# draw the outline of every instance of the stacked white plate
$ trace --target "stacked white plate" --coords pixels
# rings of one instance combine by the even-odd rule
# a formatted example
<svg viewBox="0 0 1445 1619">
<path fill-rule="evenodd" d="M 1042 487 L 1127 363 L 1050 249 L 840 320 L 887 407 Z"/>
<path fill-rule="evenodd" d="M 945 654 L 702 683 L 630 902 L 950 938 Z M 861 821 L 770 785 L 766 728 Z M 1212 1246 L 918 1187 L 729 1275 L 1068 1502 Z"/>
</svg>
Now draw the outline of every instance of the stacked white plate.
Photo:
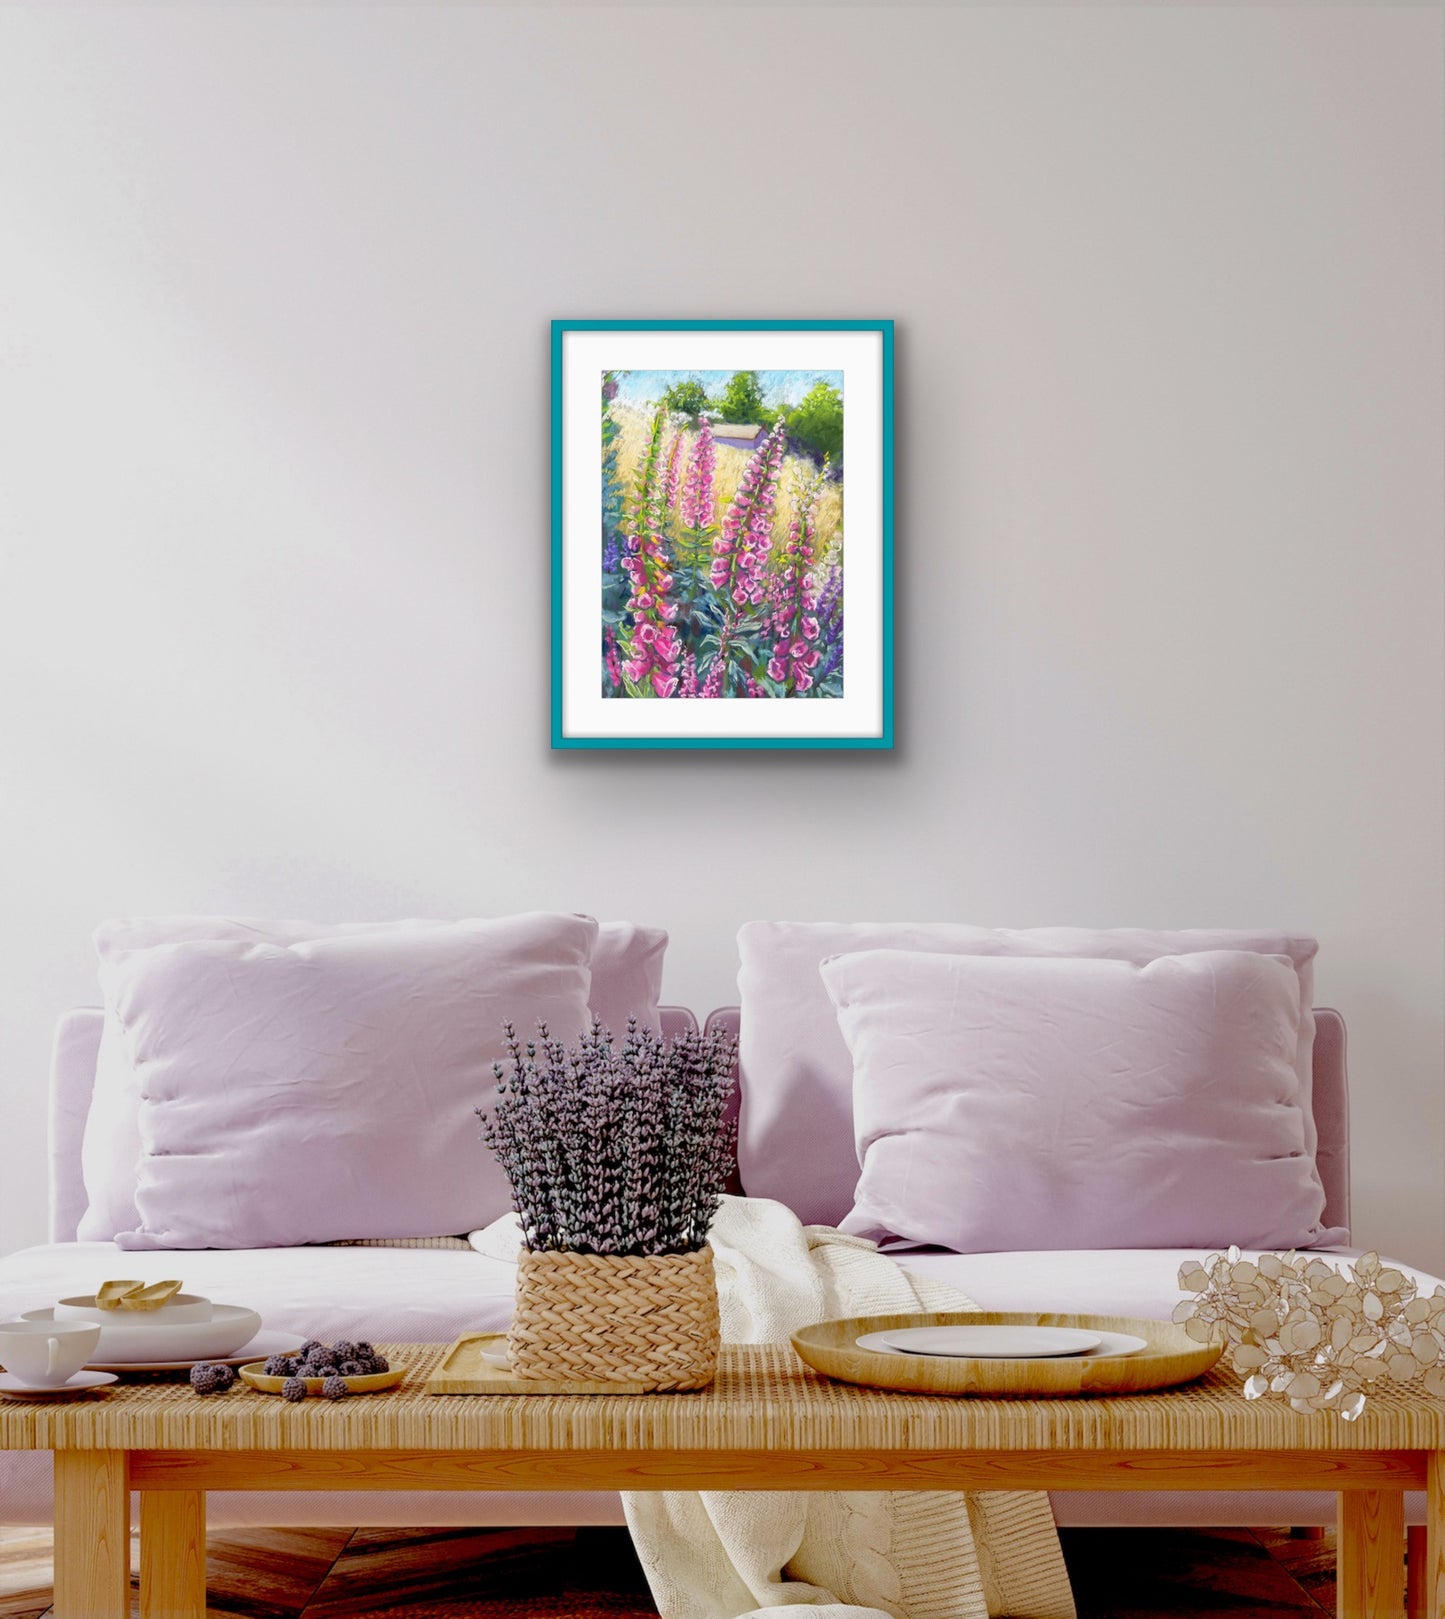
<svg viewBox="0 0 1445 1619">
<path fill-rule="evenodd" d="M 93 1295 L 64 1298 L 53 1307 L 25 1312 L 21 1318 L 29 1321 L 80 1320 L 96 1322 L 101 1326 L 101 1337 L 89 1365 L 93 1369 L 128 1371 L 181 1369 L 199 1361 L 253 1359 L 294 1351 L 303 1341 L 294 1334 L 262 1333 L 259 1313 L 248 1308 L 215 1303 L 201 1296 L 178 1294 L 161 1307 L 147 1312 L 99 1308 Z"/>
<path fill-rule="evenodd" d="M 894 1329 L 862 1335 L 856 1341 L 859 1348 L 882 1353 L 929 1356 L 956 1359 L 1034 1359 L 1132 1354 L 1147 1346 L 1145 1339 L 1128 1334 L 1030 1325 L 951 1325 Z"/>
</svg>

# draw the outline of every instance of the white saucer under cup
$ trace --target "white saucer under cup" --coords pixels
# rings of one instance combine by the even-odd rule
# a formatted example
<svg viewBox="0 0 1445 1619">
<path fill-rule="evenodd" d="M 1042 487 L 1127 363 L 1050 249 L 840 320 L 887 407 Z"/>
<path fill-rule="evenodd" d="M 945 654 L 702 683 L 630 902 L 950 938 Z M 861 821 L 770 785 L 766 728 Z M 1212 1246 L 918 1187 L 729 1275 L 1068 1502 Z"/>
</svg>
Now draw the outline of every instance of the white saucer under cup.
<svg viewBox="0 0 1445 1619">
<path fill-rule="evenodd" d="M 99 1323 L 82 1321 L 36 1321 L 22 1319 L 0 1323 L 0 1361 L 15 1383 L 33 1388 L 59 1387 L 86 1365 L 100 1340 L 101 1330 Z"/>
<path fill-rule="evenodd" d="M 8 1372 L 0 1374 L 0 1394 L 30 1398 L 66 1397 L 85 1393 L 117 1382 L 117 1374 L 86 1369 L 76 1373 L 59 1385 L 35 1385 L 21 1381 Z"/>
</svg>

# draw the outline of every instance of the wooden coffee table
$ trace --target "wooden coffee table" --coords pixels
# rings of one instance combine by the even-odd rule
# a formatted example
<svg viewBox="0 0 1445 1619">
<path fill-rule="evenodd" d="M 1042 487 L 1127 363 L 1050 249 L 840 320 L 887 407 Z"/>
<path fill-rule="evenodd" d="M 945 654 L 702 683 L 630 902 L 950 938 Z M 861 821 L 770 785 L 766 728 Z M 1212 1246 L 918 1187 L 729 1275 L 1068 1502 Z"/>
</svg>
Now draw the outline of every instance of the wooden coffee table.
<svg viewBox="0 0 1445 1619">
<path fill-rule="evenodd" d="M 1193 1386 L 1160 1394 L 1065 1400 L 977 1400 L 888 1393 L 831 1382 L 803 1367 L 789 1347 L 728 1346 L 714 1388 L 689 1394 L 575 1398 L 535 1396 L 434 1397 L 421 1389 L 441 1346 L 386 1345 L 386 1352 L 411 1373 L 396 1391 L 334 1403 L 314 1399 L 296 1406 L 244 1389 L 202 1399 L 183 1385 L 126 1385 L 101 1398 L 52 1403 L 0 1401 L 0 1448 L 55 1450 L 55 1612 L 59 1619 L 124 1619 L 128 1609 L 128 1489 L 141 1491 L 141 1605 L 146 1619 L 202 1619 L 204 1608 L 206 1490 L 1042 1489 L 1322 1489 L 1339 1491 L 1339 1613 L 1354 1619 L 1394 1619 L 1405 1612 L 1403 1491 L 1424 1486 L 1429 1503 L 1425 1568 L 1411 1581 L 1427 1619 L 1445 1619 L 1445 1404 L 1391 1393 L 1374 1398 L 1354 1425 L 1325 1412 L 1300 1417 L 1275 1401 L 1244 1402 L 1233 1377 L 1218 1370 Z"/>
</svg>

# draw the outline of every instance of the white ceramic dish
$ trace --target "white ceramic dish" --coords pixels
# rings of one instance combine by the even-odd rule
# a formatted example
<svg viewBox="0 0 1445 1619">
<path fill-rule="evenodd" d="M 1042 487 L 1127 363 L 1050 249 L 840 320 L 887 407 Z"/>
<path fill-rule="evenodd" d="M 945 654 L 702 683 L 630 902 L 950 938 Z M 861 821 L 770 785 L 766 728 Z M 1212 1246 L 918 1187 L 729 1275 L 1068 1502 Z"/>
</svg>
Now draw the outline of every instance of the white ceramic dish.
<svg viewBox="0 0 1445 1619">
<path fill-rule="evenodd" d="M 1092 1335 L 1099 1340 L 1094 1348 L 1066 1356 L 1053 1355 L 1038 1357 L 1047 1359 L 1070 1358 L 1090 1359 L 1105 1356 L 1123 1356 L 1133 1354 L 1147 1347 L 1147 1340 L 1130 1334 L 1101 1331 Z M 888 1342 L 894 1334 L 884 1332 L 861 1335 L 856 1341 L 858 1347 L 875 1352 L 902 1355 L 909 1353 Z M 943 1357 L 960 1359 L 987 1358 L 974 1355 Z M 996 1358 L 1019 1358 L 1015 1357 L 991 1357 Z"/>
<path fill-rule="evenodd" d="M 155 1310 L 133 1311 L 118 1309 L 103 1309 L 97 1304 L 94 1296 L 74 1296 L 60 1300 L 53 1308 L 54 1320 L 79 1319 L 95 1321 L 108 1328 L 120 1328 L 149 1325 L 169 1328 L 178 1324 L 204 1323 L 212 1319 L 213 1306 L 208 1298 L 180 1293 Z"/>
<path fill-rule="evenodd" d="M 1037 1326 L 985 1325 L 973 1326 L 950 1325 L 894 1329 L 883 1334 L 888 1347 L 907 1353 L 983 1359 L 1034 1359 L 1077 1354 L 1096 1349 L 1100 1340 L 1098 1334 L 1078 1329 Z"/>
<path fill-rule="evenodd" d="M 102 1336 L 88 1363 L 92 1366 L 215 1359 L 229 1356 L 255 1336 L 262 1324 L 258 1312 L 243 1307 L 215 1304 L 207 1321 L 166 1323 L 166 1309 L 150 1312 L 127 1312 L 122 1320 L 111 1319 L 122 1312 L 97 1312 Z M 25 1312 L 21 1319 L 40 1322 L 54 1320 L 54 1308 Z"/>
<path fill-rule="evenodd" d="M 7 1373 L 0 1373 L 0 1393 L 17 1398 L 40 1398 L 70 1396 L 113 1384 L 118 1380 L 115 1374 L 91 1369 L 85 1369 L 76 1373 L 62 1385 L 40 1386 L 25 1383 Z"/>
<path fill-rule="evenodd" d="M 262 1331 L 231 1355 L 208 1355 L 172 1361 L 94 1363 L 88 1369 L 121 1373 L 164 1372 L 187 1371 L 202 1361 L 229 1365 L 234 1367 L 278 1354 L 295 1354 L 306 1340 L 295 1334 Z"/>
</svg>

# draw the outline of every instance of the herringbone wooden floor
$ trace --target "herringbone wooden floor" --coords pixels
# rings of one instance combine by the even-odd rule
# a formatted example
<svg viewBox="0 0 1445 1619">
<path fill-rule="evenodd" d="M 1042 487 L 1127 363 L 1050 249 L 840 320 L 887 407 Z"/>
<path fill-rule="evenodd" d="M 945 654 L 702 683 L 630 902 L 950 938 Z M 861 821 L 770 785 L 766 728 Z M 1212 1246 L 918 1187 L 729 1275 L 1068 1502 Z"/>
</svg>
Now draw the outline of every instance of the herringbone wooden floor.
<svg viewBox="0 0 1445 1619">
<path fill-rule="evenodd" d="M 400 1530 L 295 1529 L 214 1534 L 210 1542 L 208 1577 L 211 1619 L 340 1619 L 357 1614 L 379 1619 L 656 1619 L 625 1531 L 612 1529 Z M 1334 1537 L 1311 1541 L 1291 1538 L 1288 1531 L 1077 1530 L 1062 1533 L 1081 1619 L 1278 1619 L 1334 1612 Z M 0 1530 L 0 1619 L 38 1619 L 50 1611 L 50 1538 L 31 1531 Z"/>
</svg>

